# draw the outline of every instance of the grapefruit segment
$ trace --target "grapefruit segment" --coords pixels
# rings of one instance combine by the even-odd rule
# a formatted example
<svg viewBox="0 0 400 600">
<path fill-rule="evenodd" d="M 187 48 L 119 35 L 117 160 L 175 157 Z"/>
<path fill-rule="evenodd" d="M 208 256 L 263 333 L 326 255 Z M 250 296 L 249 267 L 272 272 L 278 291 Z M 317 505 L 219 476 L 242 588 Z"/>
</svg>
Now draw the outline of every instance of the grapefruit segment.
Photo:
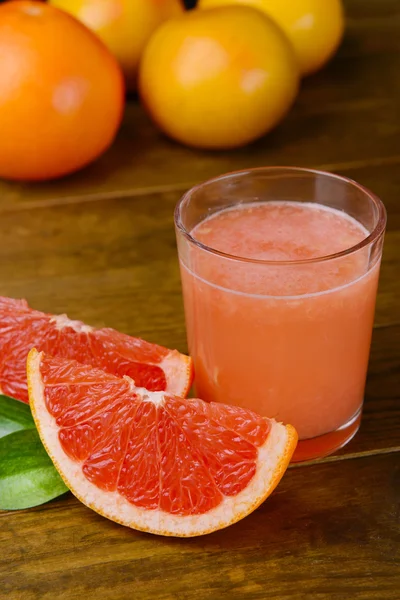
<svg viewBox="0 0 400 600">
<path fill-rule="evenodd" d="M 26 378 L 26 357 L 32 346 L 51 355 L 77 360 L 82 363 L 97 367 L 109 373 L 121 376 L 127 375 L 139 386 L 154 391 L 165 391 L 185 397 L 191 385 L 193 373 L 191 358 L 176 351 L 132 337 L 109 328 L 96 329 L 79 321 L 71 320 L 65 315 L 51 315 L 29 308 L 26 301 L 0 297 L 0 387 L 4 393 L 23 401 L 28 402 Z"/>
<path fill-rule="evenodd" d="M 164 391 L 153 392 L 137 387 L 128 376 L 120 378 L 60 357 L 54 358 L 33 349 L 29 354 L 27 363 L 29 398 L 36 425 L 45 448 L 68 487 L 84 504 L 111 520 L 136 529 L 162 535 L 191 536 L 206 534 L 236 522 L 257 508 L 272 492 L 282 477 L 289 463 L 297 442 L 297 434 L 291 425 L 286 426 L 242 408 L 204 402 L 198 399 L 183 399 Z"/>
</svg>

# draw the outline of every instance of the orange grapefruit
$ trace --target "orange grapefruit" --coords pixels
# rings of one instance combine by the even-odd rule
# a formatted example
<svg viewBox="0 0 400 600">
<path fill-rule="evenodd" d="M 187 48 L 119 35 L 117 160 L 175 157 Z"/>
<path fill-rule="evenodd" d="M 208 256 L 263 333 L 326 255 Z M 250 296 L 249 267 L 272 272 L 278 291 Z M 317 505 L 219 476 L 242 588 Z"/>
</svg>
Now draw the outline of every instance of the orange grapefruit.
<svg viewBox="0 0 400 600">
<path fill-rule="evenodd" d="M 82 24 L 64 12 L 41 2 L 29 0 L 18 0 L 0 5 L 0 177 L 18 180 L 42 180 L 56 178 L 81 168 L 102 154 L 112 143 L 123 116 L 125 95 L 123 74 L 115 58 L 98 38 Z"/>
<path fill-rule="evenodd" d="M 199 148 L 216 149 L 233 148 L 244 145 L 266 134 L 282 120 L 295 100 L 299 82 L 298 67 L 293 49 L 281 29 L 261 11 L 246 6 L 226 6 L 208 10 L 192 10 L 161 25 L 152 36 L 146 46 L 140 63 L 138 85 L 140 96 L 146 110 L 155 123 L 165 134 L 182 143 Z"/>
<path fill-rule="evenodd" d="M 153 31 L 164 21 L 182 13 L 184 9 L 181 0 L 50 0 L 50 4 L 66 11 L 82 22 L 99 36 L 118 60 L 124 72 L 128 89 L 135 90 L 138 64 L 144 48 Z"/>
<path fill-rule="evenodd" d="M 273 19 L 282 29 L 292 44 L 295 52 L 302 75 L 309 75 L 323 67 L 336 51 L 343 37 L 345 22 L 343 5 L 342 0 L 199 0 L 197 8 L 205 9 L 228 5 L 239 4 L 253 7 L 259 9 Z"/>
<path fill-rule="evenodd" d="M 81 502 L 107 518 L 132 528 L 157 534 L 183 537 L 201 535 L 223 528 L 243 518 L 260 505 L 272 492 L 284 474 L 296 445 L 297 435 L 293 427 L 283 425 L 241 408 L 194 399 L 185 400 L 166 392 L 152 392 L 136 387 L 130 377 L 119 378 L 92 367 L 59 357 L 50 357 L 33 349 L 28 354 L 27 368 L 30 405 L 40 437 L 55 466 L 69 488 Z"/>
<path fill-rule="evenodd" d="M 121 376 L 126 375 L 135 380 L 136 385 L 155 391 L 167 391 L 174 394 L 185 396 L 190 388 L 193 372 L 191 359 L 175 350 L 171 350 L 119 332 L 109 328 L 95 329 L 79 321 L 72 321 L 65 315 L 51 315 L 29 308 L 26 301 L 0 297 L 0 385 L 2 392 L 20 400 L 28 402 L 26 375 L 26 360 L 29 350 L 34 347 L 56 356 L 74 359 L 86 364 L 90 364 L 111 373 Z"/>
</svg>

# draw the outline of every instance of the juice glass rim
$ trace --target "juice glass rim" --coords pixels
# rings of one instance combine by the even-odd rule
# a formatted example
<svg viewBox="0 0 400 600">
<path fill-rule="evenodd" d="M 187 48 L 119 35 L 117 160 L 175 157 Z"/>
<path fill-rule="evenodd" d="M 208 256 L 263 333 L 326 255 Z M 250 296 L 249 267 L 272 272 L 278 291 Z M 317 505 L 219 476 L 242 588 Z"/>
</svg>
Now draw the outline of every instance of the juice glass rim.
<svg viewBox="0 0 400 600">
<path fill-rule="evenodd" d="M 190 188 L 182 197 L 176 205 L 174 213 L 175 225 L 188 241 L 205 251 L 232 261 L 262 265 L 285 266 L 318 263 L 340 258 L 353 253 L 375 242 L 384 233 L 387 219 L 386 209 L 380 198 L 364 186 L 352 179 L 326 171 L 303 167 L 279 166 L 266 166 L 234 171 L 211 178 Z M 243 176 L 261 172 L 268 173 L 281 173 L 285 172 L 295 174 L 311 174 L 334 179 L 359 190 L 372 201 L 378 210 L 378 219 L 375 227 L 370 234 L 358 243 L 342 251 L 336 253 L 305 259 L 283 260 L 267 260 L 244 257 L 220 251 L 197 240 L 183 224 L 182 215 L 182 210 L 189 202 L 191 197 L 198 191 L 208 185 L 230 179 L 236 176 Z"/>
</svg>

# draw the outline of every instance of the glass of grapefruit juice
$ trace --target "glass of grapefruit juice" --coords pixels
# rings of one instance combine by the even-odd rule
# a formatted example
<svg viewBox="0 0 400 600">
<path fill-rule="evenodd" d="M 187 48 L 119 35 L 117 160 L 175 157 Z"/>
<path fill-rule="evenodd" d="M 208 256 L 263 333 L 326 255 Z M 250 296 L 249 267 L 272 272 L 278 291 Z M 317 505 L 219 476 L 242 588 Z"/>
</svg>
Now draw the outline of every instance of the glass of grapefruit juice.
<svg viewBox="0 0 400 600">
<path fill-rule="evenodd" d="M 386 220 L 385 207 L 376 196 L 354 181 L 332 174 L 299 168 L 267 167 L 224 175 L 197 186 L 186 193 L 176 207 L 175 218 L 189 349 L 194 361 L 196 394 L 205 400 L 239 405 L 296 427 L 300 440 L 293 460 L 302 461 L 325 456 L 345 445 L 355 434 L 360 424 Z"/>
</svg>

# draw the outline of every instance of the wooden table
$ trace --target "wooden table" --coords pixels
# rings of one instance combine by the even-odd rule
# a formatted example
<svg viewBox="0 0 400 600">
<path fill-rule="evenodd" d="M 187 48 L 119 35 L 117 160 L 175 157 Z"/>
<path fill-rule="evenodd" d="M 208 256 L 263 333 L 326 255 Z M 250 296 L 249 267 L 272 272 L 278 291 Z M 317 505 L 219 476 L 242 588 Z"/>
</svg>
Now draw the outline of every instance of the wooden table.
<svg viewBox="0 0 400 600">
<path fill-rule="evenodd" d="M 94 165 L 63 181 L 34 185 L 0 183 L 1 243 L 0 250 L 0 294 L 27 298 L 32 305 L 45 311 L 63 312 L 98 326 L 107 325 L 183 351 L 187 349 L 173 225 L 173 207 L 184 190 L 196 182 L 230 170 L 258 165 L 293 164 L 331 170 L 353 178 L 374 190 L 385 201 L 389 216 L 363 422 L 359 434 L 340 454 L 306 466 L 290 468 L 275 494 L 251 516 L 227 530 L 196 539 L 165 539 L 126 529 L 98 516 L 68 495 L 46 505 L 16 513 L 0 513 L 0 598 L 10 600 L 213 599 L 400 600 L 400 541 L 399 518 L 400 476 L 400 0 L 347 0 L 348 28 L 340 53 L 325 71 L 305 81 L 295 108 L 281 126 L 264 139 L 247 148 L 230 152 L 207 153 L 186 149 L 166 139 L 154 129 L 135 102 L 129 102 L 123 127 L 113 148 Z"/>
</svg>

